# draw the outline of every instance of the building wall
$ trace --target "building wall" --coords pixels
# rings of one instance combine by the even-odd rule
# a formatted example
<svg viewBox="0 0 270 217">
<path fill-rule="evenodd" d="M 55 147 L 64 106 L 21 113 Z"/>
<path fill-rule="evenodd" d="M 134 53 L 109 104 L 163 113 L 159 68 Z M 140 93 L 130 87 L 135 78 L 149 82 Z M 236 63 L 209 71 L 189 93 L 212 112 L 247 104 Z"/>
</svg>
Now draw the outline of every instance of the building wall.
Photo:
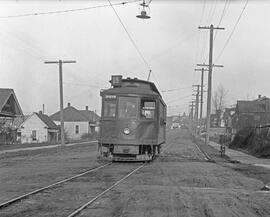
<svg viewBox="0 0 270 217">
<path fill-rule="evenodd" d="M 88 122 L 64 122 L 64 127 L 66 134 L 67 132 L 68 139 L 73 140 L 80 139 L 82 135 L 86 133 L 90 133 L 90 129 L 89 124 Z M 53 122 L 57 125 L 60 125 L 60 121 L 55 121 Z M 77 134 L 76 131 L 76 125 L 79 126 L 79 131 Z"/>
<path fill-rule="evenodd" d="M 20 129 L 21 135 L 21 143 L 36 143 L 47 142 L 48 137 L 46 125 L 36 116 L 38 115 L 32 115 L 22 124 L 22 128 Z M 32 131 L 36 130 L 36 140 L 33 140 L 32 135 Z"/>
</svg>

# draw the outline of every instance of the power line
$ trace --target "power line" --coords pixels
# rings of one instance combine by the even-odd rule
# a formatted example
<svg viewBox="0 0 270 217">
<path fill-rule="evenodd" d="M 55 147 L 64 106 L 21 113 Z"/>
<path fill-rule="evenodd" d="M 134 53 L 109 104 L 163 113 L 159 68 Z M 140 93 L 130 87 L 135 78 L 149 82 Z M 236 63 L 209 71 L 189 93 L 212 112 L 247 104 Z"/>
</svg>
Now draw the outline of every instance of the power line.
<svg viewBox="0 0 270 217">
<path fill-rule="evenodd" d="M 109 7 L 111 6 L 111 4 L 107 4 L 105 5 L 101 5 L 89 7 L 73 9 L 62 10 L 54 11 L 42 12 L 30 13 L 14 15 L 0 16 L 0 19 L 13 18 L 27 17 L 31 16 L 48 15 L 64 13 L 74 12 L 88 10 L 100 8 Z M 114 3 L 113 5 L 123 5 L 140 1 L 141 0 L 135 0 L 131 1 L 127 1 L 118 3 Z"/>
<path fill-rule="evenodd" d="M 190 86 L 186 86 L 188 87 L 184 87 L 173 89 L 171 89 L 160 91 L 164 93 L 165 92 L 171 92 L 185 89 L 189 89 L 192 87 Z"/>
<path fill-rule="evenodd" d="M 215 60 L 215 62 L 220 58 L 223 53 L 229 42 L 232 37 L 233 33 L 234 33 L 239 22 L 248 4 L 249 0 L 246 0 L 246 2 L 236 22 L 231 33 L 230 34 L 223 47 L 221 51 Z"/>
<path fill-rule="evenodd" d="M 167 104 L 177 101 L 181 99 L 184 99 L 190 97 L 191 95 L 190 94 L 185 96 L 172 100 L 166 102 Z"/>
<path fill-rule="evenodd" d="M 128 31 L 121 19 L 113 6 L 110 0 L 108 0 L 109 3 L 118 19 L 122 26 L 128 36 L 134 47 L 142 59 L 146 66 L 147 66 L 148 70 L 152 70 L 151 69 L 149 65 L 141 52 L 137 46 L 135 42 Z"/>
<path fill-rule="evenodd" d="M 63 82 L 64 84 L 76 86 L 83 86 L 95 88 L 100 89 L 105 88 L 100 86 L 87 84 L 79 83 L 75 83 L 67 82 Z"/>
<path fill-rule="evenodd" d="M 210 11 L 209 12 L 208 23 L 211 23 L 213 19 L 216 9 L 217 4 L 217 0 L 215 0 L 214 7 L 212 4 Z"/>
<path fill-rule="evenodd" d="M 217 27 L 219 27 L 226 13 L 226 11 L 228 8 L 229 4 L 229 0 L 225 0 L 225 3 L 222 11 L 221 16 L 217 25 Z M 214 42 L 218 33 L 218 31 L 216 31 L 214 37 Z"/>
</svg>

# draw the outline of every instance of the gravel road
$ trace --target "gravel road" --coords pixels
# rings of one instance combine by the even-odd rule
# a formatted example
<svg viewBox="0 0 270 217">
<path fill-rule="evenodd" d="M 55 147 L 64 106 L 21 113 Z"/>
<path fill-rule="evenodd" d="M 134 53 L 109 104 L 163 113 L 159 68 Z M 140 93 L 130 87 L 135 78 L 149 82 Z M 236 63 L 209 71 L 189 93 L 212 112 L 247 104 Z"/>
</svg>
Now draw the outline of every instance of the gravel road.
<svg viewBox="0 0 270 217">
<path fill-rule="evenodd" d="M 190 140 L 187 131 L 173 130 L 167 133 L 167 143 L 163 147 L 163 152 L 159 158 L 148 164 L 125 181 L 81 212 L 79 216 L 102 216 L 136 217 L 140 216 L 149 217 L 203 216 L 214 217 L 236 216 L 241 217 L 270 216 L 270 192 L 260 190 L 266 182 L 270 182 L 269 170 L 261 170 L 242 164 L 234 164 L 227 159 L 223 159 L 219 157 L 217 150 L 200 144 L 196 145 Z M 0 185 L 0 202 L 20 194 L 44 185 L 61 178 L 69 176 L 100 164 L 96 159 L 97 152 L 95 146 L 84 144 L 77 146 L 30 152 L 8 154 L 0 158 L 1 170 Z M 27 203 L 27 208 L 21 203 L 17 204 L 12 208 L 0 210 L 0 216 L 67 216 L 64 212 L 69 207 L 77 206 L 93 196 L 122 176 L 137 165 L 131 163 L 125 164 L 116 164 L 100 173 L 89 175 L 64 186 L 57 187 L 57 192 L 53 197 L 50 191 L 38 196 L 31 197 Z M 214 158 L 214 162 L 207 161 L 200 149 L 206 151 L 210 157 Z"/>
</svg>

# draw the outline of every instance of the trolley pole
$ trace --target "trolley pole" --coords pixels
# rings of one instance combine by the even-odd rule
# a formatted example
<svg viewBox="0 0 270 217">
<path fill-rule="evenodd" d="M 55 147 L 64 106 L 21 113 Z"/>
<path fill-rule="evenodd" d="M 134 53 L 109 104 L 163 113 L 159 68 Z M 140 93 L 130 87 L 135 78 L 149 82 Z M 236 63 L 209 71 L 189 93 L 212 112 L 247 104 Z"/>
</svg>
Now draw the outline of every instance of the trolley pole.
<svg viewBox="0 0 270 217">
<path fill-rule="evenodd" d="M 61 130 L 61 145 L 63 146 L 65 144 L 64 137 L 64 126 L 63 109 L 63 86 L 62 69 L 62 64 L 65 63 L 75 63 L 77 62 L 72 60 L 70 61 L 64 61 L 60 60 L 58 61 L 46 61 L 43 63 L 48 64 L 58 64 L 59 66 L 59 81 L 60 97 L 60 114 Z"/>
<path fill-rule="evenodd" d="M 213 33 L 214 29 L 217 30 L 223 30 L 226 28 L 214 27 L 211 23 L 210 27 L 197 27 L 200 29 L 209 29 L 210 31 L 210 37 L 209 56 L 209 63 L 208 67 L 209 67 L 208 79 L 208 83 L 207 102 L 207 109 L 206 128 L 206 135 L 205 142 L 207 146 L 209 143 L 210 122 L 211 108 L 211 100 L 212 82 L 212 76 L 213 60 L 212 62 L 213 54 Z M 197 66 L 206 66 L 208 65 L 201 64 L 197 64 Z M 220 66 L 218 67 L 222 67 L 224 66 Z"/>
</svg>

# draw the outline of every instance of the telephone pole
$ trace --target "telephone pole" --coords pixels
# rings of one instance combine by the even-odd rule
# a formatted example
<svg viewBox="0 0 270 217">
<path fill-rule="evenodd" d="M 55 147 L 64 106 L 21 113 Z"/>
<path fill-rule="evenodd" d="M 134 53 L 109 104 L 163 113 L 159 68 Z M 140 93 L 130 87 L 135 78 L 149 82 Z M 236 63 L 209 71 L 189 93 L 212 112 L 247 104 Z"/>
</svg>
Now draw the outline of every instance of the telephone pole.
<svg viewBox="0 0 270 217">
<path fill-rule="evenodd" d="M 192 94 L 195 95 L 196 99 L 195 97 L 195 116 L 194 114 L 195 118 L 194 116 L 195 122 L 194 120 L 195 124 L 195 134 L 197 134 L 197 130 L 198 122 L 199 118 L 198 120 L 199 112 L 199 93 L 200 85 L 194 85 L 192 86 L 197 88 L 198 89 L 194 91 L 196 91 L 196 94 Z"/>
<path fill-rule="evenodd" d="M 195 107 L 194 102 L 195 101 L 189 102 L 192 104 L 188 106 L 191 107 L 190 116 L 190 123 L 191 133 L 193 137 L 194 131 L 193 133 L 194 129 L 193 130 L 194 126 L 194 105 Z"/>
<path fill-rule="evenodd" d="M 210 123 L 211 105 L 211 100 L 212 82 L 212 69 L 214 65 L 212 60 L 213 56 L 213 34 L 214 30 L 223 30 L 226 28 L 214 27 L 211 23 L 210 27 L 197 27 L 200 29 L 205 29 L 210 30 L 210 37 L 209 56 L 209 63 L 208 65 L 202 64 L 197 64 L 197 66 L 208 66 L 209 68 L 208 79 L 208 83 L 207 102 L 207 110 L 206 127 L 206 137 L 205 142 L 207 146 L 209 143 L 209 139 Z M 221 66 L 215 65 L 215 67 L 224 67 L 222 66 Z"/>
<path fill-rule="evenodd" d="M 59 81 L 60 97 L 60 114 L 61 130 L 61 145 L 63 146 L 65 144 L 64 137 L 64 126 L 63 109 L 63 87 L 62 70 L 62 64 L 69 63 L 75 63 L 77 62 L 72 60 L 64 61 L 61 60 L 57 61 L 46 61 L 43 63 L 48 64 L 58 64 L 59 66 Z"/>
<path fill-rule="evenodd" d="M 208 71 L 208 69 L 204 68 L 200 68 L 202 69 L 195 69 L 195 71 L 201 71 L 201 91 L 200 106 L 200 120 L 199 118 L 200 122 L 199 120 L 200 124 L 200 131 L 202 127 L 202 120 L 203 104 L 203 100 L 204 84 L 204 71 Z"/>
</svg>

